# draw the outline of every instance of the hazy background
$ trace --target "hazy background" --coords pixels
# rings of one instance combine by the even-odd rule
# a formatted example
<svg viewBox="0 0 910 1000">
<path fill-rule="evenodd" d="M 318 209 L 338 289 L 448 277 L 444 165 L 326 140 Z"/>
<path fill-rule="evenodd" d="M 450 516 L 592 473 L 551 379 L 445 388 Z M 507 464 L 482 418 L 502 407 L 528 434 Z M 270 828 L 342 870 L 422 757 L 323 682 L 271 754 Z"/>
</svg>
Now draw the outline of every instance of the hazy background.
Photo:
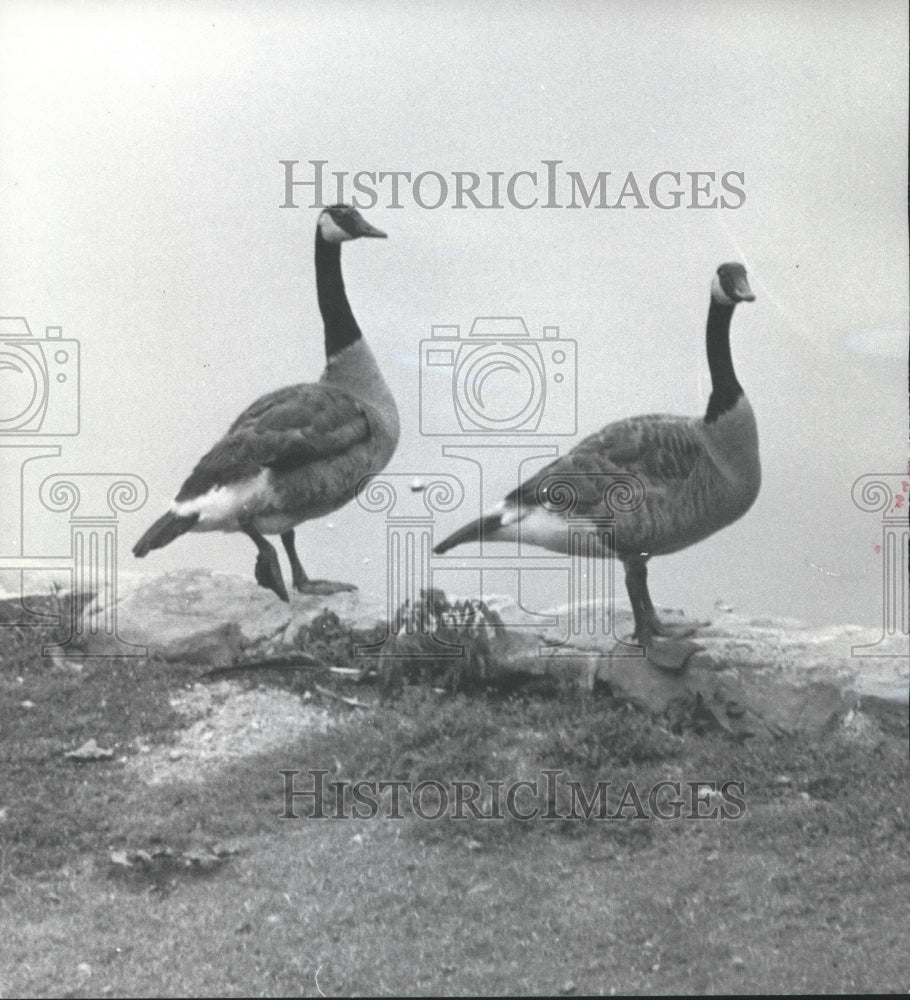
<svg viewBox="0 0 910 1000">
<path fill-rule="evenodd" d="M 647 181 L 656 171 L 743 171 L 746 202 L 739 210 L 421 210 L 408 195 L 399 211 L 380 206 L 366 214 L 390 239 L 346 245 L 342 262 L 352 305 L 400 403 L 403 439 L 389 470 L 409 474 L 465 471 L 418 431 L 419 343 L 436 323 L 469 324 L 474 315 L 521 315 L 535 333 L 550 323 L 578 343 L 579 436 L 617 418 L 648 412 L 702 413 L 709 391 L 703 339 L 711 276 L 722 260 L 743 260 L 758 300 L 737 310 L 733 327 L 733 358 L 759 421 L 764 480 L 757 504 L 740 522 L 692 549 L 651 564 L 654 601 L 704 615 L 719 597 L 750 615 L 785 614 L 813 622 L 881 619 L 880 521 L 852 506 L 850 485 L 865 472 L 903 472 L 907 461 L 907 243 L 906 220 L 907 14 L 905 2 L 647 3 L 345 3 L 9 3 L 0 8 L 0 314 L 27 316 L 35 334 L 54 324 L 82 344 L 82 427 L 79 436 L 42 441 L 62 445 L 62 456 L 30 463 L 25 478 L 24 548 L 32 555 L 67 551 L 68 520 L 38 509 L 36 483 L 53 472 L 133 472 L 149 483 L 148 505 L 121 520 L 120 567 L 157 572 L 195 564 L 252 575 L 255 551 L 243 536 L 191 535 L 137 563 L 127 551 L 238 412 L 259 395 L 286 383 L 318 379 L 325 358 L 311 262 L 315 209 L 283 210 L 283 159 L 327 159 L 327 170 L 543 171 L 542 159 L 558 159 L 590 181 L 601 169 Z M 354 505 L 298 530 L 299 549 L 308 574 L 351 580 L 369 594 L 386 588 L 382 519 Z M 0 448 L 0 556 L 18 553 L 18 481 L 23 449 Z M 501 461 L 486 479 L 489 498 L 514 485 L 515 471 Z M 440 519 L 440 534 L 476 514 L 476 496 Z"/>
</svg>

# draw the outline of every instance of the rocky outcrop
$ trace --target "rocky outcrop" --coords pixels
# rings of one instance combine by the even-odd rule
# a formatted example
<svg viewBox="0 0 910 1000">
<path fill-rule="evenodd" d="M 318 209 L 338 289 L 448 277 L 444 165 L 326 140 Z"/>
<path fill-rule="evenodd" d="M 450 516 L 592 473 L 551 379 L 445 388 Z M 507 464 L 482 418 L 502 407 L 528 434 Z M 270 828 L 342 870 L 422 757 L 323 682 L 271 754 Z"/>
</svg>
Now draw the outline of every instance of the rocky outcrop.
<svg viewBox="0 0 910 1000">
<path fill-rule="evenodd" d="M 883 641 L 880 633 L 857 626 L 810 628 L 794 619 L 751 618 L 720 611 L 712 623 L 699 626 L 683 669 L 668 671 L 649 664 L 642 650 L 628 642 L 633 626 L 631 612 L 617 609 L 611 635 L 566 636 L 564 623 L 570 618 L 570 608 L 556 609 L 561 624 L 544 629 L 514 626 L 520 619 L 507 603 L 499 613 L 513 627 L 507 630 L 501 654 L 513 669 L 574 675 L 584 686 L 606 683 L 616 695 L 668 716 L 703 712 L 723 728 L 741 736 L 822 732 L 856 709 L 864 709 L 892 721 L 906 721 L 910 694 L 910 643 L 905 635 Z M 576 620 L 586 621 L 586 609 L 575 610 Z M 673 625 L 673 616 L 663 610 L 664 620 Z"/>
<path fill-rule="evenodd" d="M 88 604 L 82 615 L 80 649 L 83 655 L 121 655 L 124 643 L 147 649 L 149 656 L 224 667 L 250 655 L 268 655 L 297 648 L 299 631 L 327 609 L 352 628 L 369 629 L 386 616 L 384 607 L 368 605 L 353 591 L 324 596 L 293 595 L 290 603 L 286 603 L 248 578 L 199 569 L 177 571 L 160 576 L 136 577 L 119 587 L 116 600 L 109 605 L 97 596 Z"/>
<path fill-rule="evenodd" d="M 508 598 L 489 598 L 487 603 L 505 623 L 496 633 L 491 651 L 501 669 L 518 674 L 552 675 L 585 685 L 606 684 L 617 696 L 669 717 L 699 714 L 737 735 L 776 735 L 784 733 L 819 733 L 859 708 L 896 719 L 906 718 L 910 661 L 907 636 L 893 636 L 886 643 L 876 631 L 855 626 L 809 628 L 794 620 L 750 618 L 721 610 L 711 624 L 699 629 L 683 669 L 668 671 L 651 665 L 628 640 L 632 616 L 620 606 L 606 628 L 588 626 L 603 621 L 584 609 L 557 608 L 549 617 L 527 613 Z M 115 606 L 107 607 L 96 598 L 85 610 L 81 627 L 83 655 L 116 655 L 118 648 L 102 624 L 114 622 L 118 639 L 148 647 L 149 655 L 215 667 L 300 648 L 301 631 L 327 610 L 352 629 L 387 631 L 388 608 L 348 593 L 314 597 L 295 594 L 288 605 L 247 578 L 196 570 L 136 579 L 120 590 Z"/>
</svg>

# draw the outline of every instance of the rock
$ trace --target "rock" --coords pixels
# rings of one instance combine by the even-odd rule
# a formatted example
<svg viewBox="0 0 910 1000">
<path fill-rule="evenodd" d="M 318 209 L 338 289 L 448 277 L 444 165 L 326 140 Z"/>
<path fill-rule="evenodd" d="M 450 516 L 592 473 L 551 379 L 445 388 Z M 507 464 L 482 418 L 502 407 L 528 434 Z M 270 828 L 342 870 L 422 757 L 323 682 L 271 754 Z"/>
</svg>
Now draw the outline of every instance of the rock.
<svg viewBox="0 0 910 1000">
<path fill-rule="evenodd" d="M 555 608 L 559 626 L 530 625 L 527 613 L 506 601 L 492 602 L 508 628 L 502 654 L 513 669 L 536 674 L 556 673 L 573 676 L 583 685 L 604 682 L 618 696 L 657 713 L 673 716 L 674 711 L 694 710 L 709 715 L 720 726 L 737 735 L 818 734 L 839 723 L 855 707 L 888 719 L 902 718 L 905 724 L 910 690 L 910 645 L 905 635 L 881 643 L 875 631 L 851 625 L 810 629 L 794 619 L 751 618 L 727 613 L 715 624 L 699 628 L 693 639 L 699 648 L 687 659 L 683 670 L 670 672 L 651 665 L 638 647 L 628 645 L 633 625 L 630 612 L 615 609 L 612 635 L 589 628 L 598 618 L 587 609 Z M 585 626 L 584 634 L 569 636 L 566 623 L 574 620 Z M 663 610 L 662 617 L 672 625 L 672 616 Z M 875 656 L 862 655 L 873 649 Z"/>
<path fill-rule="evenodd" d="M 243 655 L 278 652 L 292 648 L 300 628 L 328 609 L 351 627 L 369 628 L 386 617 L 384 606 L 371 608 L 350 591 L 326 596 L 292 594 L 290 603 L 286 603 L 248 578 L 200 570 L 181 570 L 160 576 L 135 578 L 119 589 L 114 605 L 108 608 L 98 596 L 83 611 L 81 650 L 87 655 L 122 655 L 122 645 L 112 641 L 102 623 L 115 620 L 117 637 L 126 642 L 148 648 L 148 655 L 217 667 L 233 664 Z"/>
<path fill-rule="evenodd" d="M 703 718 L 738 736 L 822 733 L 859 709 L 904 726 L 908 701 L 908 637 L 895 635 L 886 642 L 873 630 L 850 626 L 809 628 L 792 619 L 751 618 L 725 610 L 714 623 L 698 629 L 677 670 L 661 669 L 645 659 L 639 646 L 631 644 L 632 616 L 620 605 L 606 619 L 593 608 L 556 608 L 544 614 L 529 613 L 507 597 L 487 596 L 486 603 L 504 621 L 491 652 L 498 666 L 511 673 L 569 678 L 585 688 L 604 683 L 618 696 L 675 721 Z M 388 607 L 349 592 L 326 596 L 292 595 L 288 605 L 249 578 L 200 570 L 187 570 L 131 580 L 121 589 L 115 607 L 104 608 L 96 598 L 86 606 L 81 632 L 87 655 L 117 655 L 118 647 L 108 648 L 100 622 L 114 621 L 119 639 L 147 646 L 150 655 L 214 667 L 231 665 L 241 659 L 297 649 L 300 630 L 327 609 L 350 628 L 368 630 L 388 622 Z M 660 612 L 672 624 L 674 613 Z"/>
</svg>

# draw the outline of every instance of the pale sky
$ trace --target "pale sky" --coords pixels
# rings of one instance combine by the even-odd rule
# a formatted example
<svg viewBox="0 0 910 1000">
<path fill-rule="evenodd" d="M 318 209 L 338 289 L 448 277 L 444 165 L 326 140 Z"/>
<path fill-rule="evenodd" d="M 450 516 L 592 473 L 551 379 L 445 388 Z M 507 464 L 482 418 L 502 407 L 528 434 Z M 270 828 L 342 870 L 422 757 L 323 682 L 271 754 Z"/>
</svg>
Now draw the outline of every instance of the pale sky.
<svg viewBox="0 0 910 1000">
<path fill-rule="evenodd" d="M 740 522 L 687 551 L 651 562 L 654 603 L 705 616 L 718 598 L 750 615 L 786 615 L 812 622 L 877 622 L 881 605 L 881 521 L 851 503 L 851 484 L 863 473 L 902 473 L 907 464 L 907 9 L 899 0 L 649 3 L 271 3 L 50 3 L 22 0 L 0 6 L 0 314 L 26 317 L 38 338 L 52 325 L 80 344 L 81 427 L 76 437 L 2 437 L 17 444 L 59 444 L 61 456 L 32 462 L 25 477 L 24 548 L 32 555 L 64 551 L 69 522 L 40 508 L 36 488 L 49 473 L 133 473 L 149 485 L 145 508 L 121 517 L 119 566 L 153 572 L 194 565 L 251 575 L 256 551 L 243 536 L 188 535 L 137 564 L 128 548 L 166 507 L 195 463 L 250 401 L 280 385 L 318 379 L 324 360 L 311 251 L 317 209 L 284 209 L 284 160 L 324 160 L 326 171 L 431 171 L 545 175 L 544 159 L 591 181 L 603 170 L 617 186 L 632 171 L 643 190 L 658 172 L 710 172 L 742 175 L 737 208 L 543 209 L 421 208 L 409 193 L 396 210 L 384 195 L 365 215 L 390 238 L 346 245 L 341 258 L 352 306 L 400 404 L 403 438 L 387 472 L 408 476 L 459 475 L 468 489 L 463 508 L 439 517 L 437 539 L 477 514 L 478 495 L 464 464 L 442 454 L 443 439 L 421 436 L 418 403 L 422 343 L 434 324 L 459 324 L 465 333 L 475 316 L 522 316 L 534 338 L 547 325 L 576 342 L 578 435 L 639 412 L 702 413 L 710 390 L 703 341 L 711 275 L 726 259 L 744 262 L 758 300 L 737 310 L 731 336 L 737 372 L 758 416 L 764 479 L 758 502 Z M 354 504 L 298 530 L 298 548 L 308 574 L 355 581 L 367 595 L 385 590 L 384 521 Z M 18 553 L 19 473 L 24 451 L 0 445 L 0 556 Z M 484 475 L 488 500 L 515 484 L 516 468 L 501 458 Z M 568 448 L 573 437 L 534 442 Z"/>
</svg>

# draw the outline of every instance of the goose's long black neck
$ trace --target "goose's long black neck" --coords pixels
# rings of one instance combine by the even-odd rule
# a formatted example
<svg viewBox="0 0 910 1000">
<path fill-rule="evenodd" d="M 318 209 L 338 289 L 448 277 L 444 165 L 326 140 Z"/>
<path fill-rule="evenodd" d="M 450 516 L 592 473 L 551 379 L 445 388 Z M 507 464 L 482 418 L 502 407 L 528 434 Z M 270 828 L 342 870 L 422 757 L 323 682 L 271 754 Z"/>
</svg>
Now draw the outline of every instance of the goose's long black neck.
<svg viewBox="0 0 910 1000">
<path fill-rule="evenodd" d="M 744 393 L 736 377 L 731 356 L 729 337 L 731 319 L 735 306 L 718 303 L 712 296 L 709 310 L 706 337 L 707 354 L 712 383 L 712 390 L 705 417 L 706 423 L 712 423 L 721 415 L 734 407 Z"/>
<path fill-rule="evenodd" d="M 326 358 L 330 358 L 362 337 L 361 331 L 355 319 L 346 295 L 341 269 L 341 245 L 325 241 L 317 227 L 315 247 L 315 262 L 318 304 L 324 322 Z"/>
</svg>

